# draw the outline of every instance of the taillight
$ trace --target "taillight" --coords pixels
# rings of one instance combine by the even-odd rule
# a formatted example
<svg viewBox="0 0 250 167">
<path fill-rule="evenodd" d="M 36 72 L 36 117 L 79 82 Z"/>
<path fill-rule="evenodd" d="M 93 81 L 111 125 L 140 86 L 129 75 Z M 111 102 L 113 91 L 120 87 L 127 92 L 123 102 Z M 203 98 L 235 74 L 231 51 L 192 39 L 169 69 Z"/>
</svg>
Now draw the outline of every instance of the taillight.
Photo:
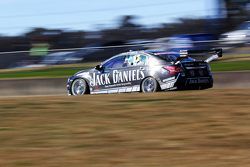
<svg viewBox="0 0 250 167">
<path fill-rule="evenodd" d="M 182 68 L 181 68 L 177 66 L 164 66 L 163 68 L 167 70 L 168 70 L 170 75 L 175 75 L 181 72 L 182 72 Z"/>
</svg>

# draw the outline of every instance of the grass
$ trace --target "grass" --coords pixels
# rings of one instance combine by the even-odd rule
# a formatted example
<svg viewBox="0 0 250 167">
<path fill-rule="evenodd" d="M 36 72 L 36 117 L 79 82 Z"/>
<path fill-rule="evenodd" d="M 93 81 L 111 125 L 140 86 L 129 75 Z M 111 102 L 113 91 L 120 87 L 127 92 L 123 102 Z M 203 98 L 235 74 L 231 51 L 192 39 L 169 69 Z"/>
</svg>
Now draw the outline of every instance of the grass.
<svg viewBox="0 0 250 167">
<path fill-rule="evenodd" d="M 168 166 L 175 167 L 183 166 L 187 167 L 236 166 L 248 166 L 250 162 L 250 125 L 249 121 L 250 117 L 250 89 L 224 91 L 226 90 L 187 91 L 158 93 L 152 94 L 138 94 L 140 93 L 109 95 L 98 95 L 78 97 L 57 96 L 39 97 L 24 97 L 0 98 L 0 166 L 10 166 L 14 167 L 25 166 L 52 166 L 56 167 L 69 166 L 108 167 L 112 166 L 137 167 L 148 167 L 155 166 L 164 167 Z"/>
<path fill-rule="evenodd" d="M 38 77 L 62 77 L 69 76 L 77 72 L 78 71 L 82 70 L 87 69 L 84 65 L 83 67 L 61 68 L 54 68 L 52 67 L 40 69 L 27 70 L 21 71 L 23 70 L 18 71 L 14 71 L 4 72 L 0 73 L 0 78 L 21 78 Z"/>
<path fill-rule="evenodd" d="M 36 77 L 40 78 L 47 77 L 45 78 L 58 77 L 63 77 L 70 76 L 79 71 L 95 67 L 98 63 L 98 62 L 96 63 L 89 63 L 73 65 L 68 65 L 62 66 L 64 65 L 56 66 L 44 67 L 40 68 L 24 69 L 18 69 L 4 70 L 0 71 L 0 78 L 31 78 Z"/>
<path fill-rule="evenodd" d="M 78 71 L 86 69 L 95 67 L 98 63 L 98 62 L 94 63 L 90 63 L 74 65 L 56 66 L 47 67 L 30 69 L 22 69 L 2 70 L 0 72 L 0 77 L 1 79 L 8 78 L 30 78 L 37 77 L 41 78 L 45 77 L 49 78 L 54 77 L 67 77 L 72 75 Z M 212 62 L 211 65 L 212 71 L 216 72 L 221 71 L 235 71 L 250 70 L 250 60 L 239 60 L 235 61 L 220 61 Z"/>
<path fill-rule="evenodd" d="M 212 71 L 218 72 L 219 71 L 237 71 L 250 70 L 250 60 L 246 60 L 244 61 L 231 61 L 225 62 L 221 61 L 213 62 L 211 63 L 211 67 Z"/>
</svg>

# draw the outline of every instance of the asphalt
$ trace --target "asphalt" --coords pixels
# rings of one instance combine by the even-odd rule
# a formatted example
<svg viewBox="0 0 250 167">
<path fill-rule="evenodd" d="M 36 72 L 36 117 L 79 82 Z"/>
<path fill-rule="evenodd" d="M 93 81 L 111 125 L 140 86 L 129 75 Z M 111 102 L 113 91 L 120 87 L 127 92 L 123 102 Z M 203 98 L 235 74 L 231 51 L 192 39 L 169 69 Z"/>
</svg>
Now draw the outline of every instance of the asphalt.
<svg viewBox="0 0 250 167">
<path fill-rule="evenodd" d="M 23 96 L 32 95 L 30 96 L 39 95 L 67 95 L 66 92 L 66 86 L 67 78 L 34 78 L 30 79 L 10 79 L 0 80 L 0 86 L 1 94 L 0 96 Z M 242 71 L 238 72 L 220 72 L 214 73 L 214 85 L 213 89 L 233 89 L 250 88 L 250 71 Z"/>
</svg>

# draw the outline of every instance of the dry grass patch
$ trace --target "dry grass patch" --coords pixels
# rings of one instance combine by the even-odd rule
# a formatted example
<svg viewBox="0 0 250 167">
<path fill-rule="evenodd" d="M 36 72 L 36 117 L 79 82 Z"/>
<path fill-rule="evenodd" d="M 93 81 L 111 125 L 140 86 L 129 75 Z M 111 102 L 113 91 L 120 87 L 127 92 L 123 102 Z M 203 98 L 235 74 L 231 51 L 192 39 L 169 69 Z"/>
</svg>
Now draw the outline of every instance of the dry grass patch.
<svg viewBox="0 0 250 167">
<path fill-rule="evenodd" d="M 57 96 L 47 97 L 0 98 L 0 166 L 72 166 L 99 166 L 103 167 L 114 166 L 130 167 L 151 166 L 177 166 L 199 167 L 222 166 L 246 166 L 250 164 L 249 156 L 250 152 L 250 90 L 246 89 L 238 90 L 220 90 L 170 92 L 151 94 L 141 94 L 95 95 L 80 97 L 61 97 Z"/>
</svg>

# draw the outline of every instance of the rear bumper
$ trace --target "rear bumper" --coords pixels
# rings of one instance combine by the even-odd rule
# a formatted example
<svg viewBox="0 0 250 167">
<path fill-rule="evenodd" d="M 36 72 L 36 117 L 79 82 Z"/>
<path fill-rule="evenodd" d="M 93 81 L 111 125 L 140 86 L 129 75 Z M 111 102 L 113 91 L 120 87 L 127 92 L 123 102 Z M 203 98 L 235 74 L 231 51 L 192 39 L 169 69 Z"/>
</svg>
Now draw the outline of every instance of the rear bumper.
<svg viewBox="0 0 250 167">
<path fill-rule="evenodd" d="M 212 88 L 213 86 L 213 80 L 212 76 L 209 76 L 205 77 L 191 77 L 193 78 L 180 77 L 178 78 L 175 84 L 175 88 L 181 90 L 198 89 L 205 89 Z"/>
<path fill-rule="evenodd" d="M 184 75 L 180 74 L 177 75 L 172 77 L 170 77 L 168 78 L 157 82 L 161 83 L 160 84 L 161 90 L 182 90 L 199 89 L 205 89 L 212 88 L 213 86 L 213 79 L 212 75 L 210 75 L 202 77 L 188 77 Z"/>
</svg>

